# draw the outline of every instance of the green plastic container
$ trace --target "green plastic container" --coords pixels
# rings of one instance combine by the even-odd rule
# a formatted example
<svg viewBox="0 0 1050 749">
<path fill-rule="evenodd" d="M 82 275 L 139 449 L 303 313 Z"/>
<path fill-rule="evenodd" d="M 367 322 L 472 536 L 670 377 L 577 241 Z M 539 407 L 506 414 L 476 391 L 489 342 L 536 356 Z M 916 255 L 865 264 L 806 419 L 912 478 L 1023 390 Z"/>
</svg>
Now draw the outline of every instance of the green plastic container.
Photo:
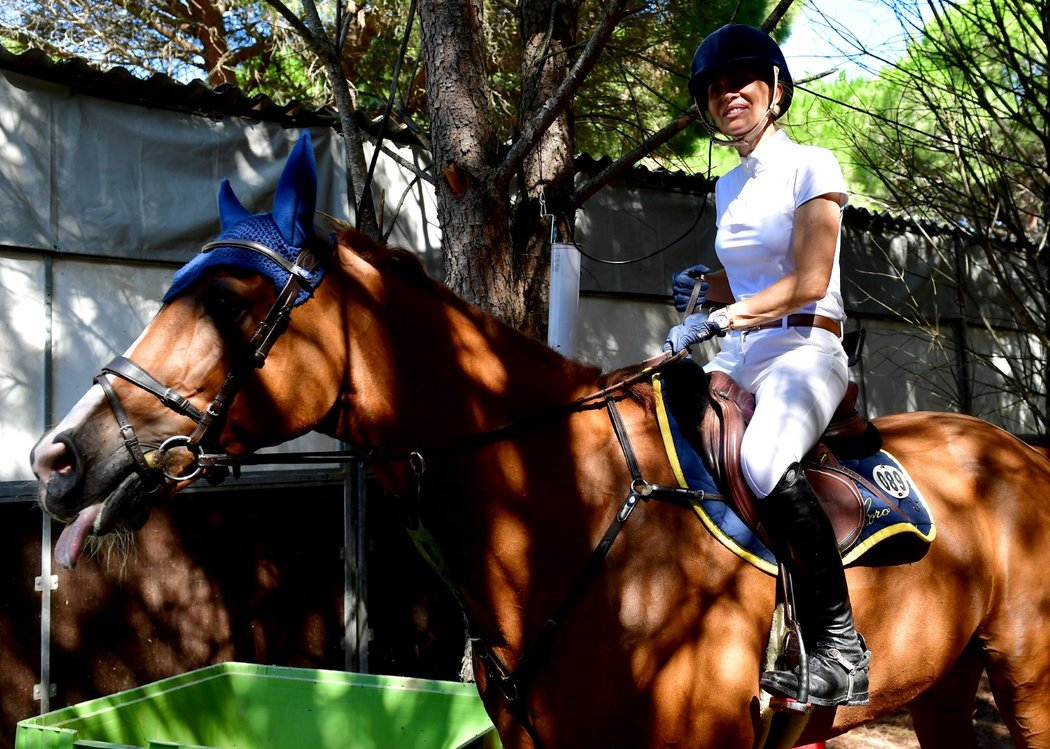
<svg viewBox="0 0 1050 749">
<path fill-rule="evenodd" d="M 15 749 L 127 749 L 131 747 L 176 749 L 434 749 L 499 748 L 499 741 L 473 684 L 234 663 L 223 663 L 20 721 L 17 726 Z"/>
</svg>

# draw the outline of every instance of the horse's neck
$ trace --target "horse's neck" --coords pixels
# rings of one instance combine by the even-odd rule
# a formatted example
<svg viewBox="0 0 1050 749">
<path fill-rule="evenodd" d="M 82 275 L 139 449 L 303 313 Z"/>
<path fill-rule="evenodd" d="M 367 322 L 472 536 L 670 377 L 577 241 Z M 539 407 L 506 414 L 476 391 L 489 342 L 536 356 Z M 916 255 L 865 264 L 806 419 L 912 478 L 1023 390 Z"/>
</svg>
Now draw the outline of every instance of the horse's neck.
<svg viewBox="0 0 1050 749">
<path fill-rule="evenodd" d="M 396 412 L 396 431 L 416 430 L 423 442 L 442 441 L 487 432 L 530 417 L 539 411 L 571 402 L 583 391 L 594 387 L 595 373 L 565 359 L 546 347 L 471 309 L 440 306 L 433 310 L 420 312 L 409 327 L 416 327 L 406 342 L 393 351 L 390 401 L 404 403 Z"/>
<path fill-rule="evenodd" d="M 440 545 L 449 553 L 456 577 L 478 623 L 479 633 L 497 645 L 506 644 L 515 659 L 534 636 L 539 623 L 534 619 L 550 616 L 563 601 L 567 587 L 594 548 L 631 489 L 631 477 L 621 448 L 612 431 L 610 418 L 599 400 L 585 409 L 547 412 L 548 417 L 517 422 L 506 439 L 457 455 L 445 465 L 436 465 L 420 496 L 426 522 L 431 524 Z M 628 400 L 619 407 L 629 426 L 633 446 L 646 466 L 646 477 L 666 481 L 650 471 L 653 437 L 642 407 Z M 595 383 L 587 382 L 585 391 L 574 396 L 594 394 Z M 566 394 L 557 404 L 569 404 Z"/>
<path fill-rule="evenodd" d="M 346 255 L 347 272 L 326 280 L 317 293 L 322 311 L 317 316 L 317 324 L 341 324 L 345 345 L 344 384 L 328 429 L 355 446 L 391 453 L 422 452 L 525 420 L 544 409 L 571 402 L 583 392 L 593 388 L 598 372 L 565 359 L 554 351 L 452 297 L 417 280 L 406 280 L 389 271 L 381 272 L 353 255 Z"/>
</svg>

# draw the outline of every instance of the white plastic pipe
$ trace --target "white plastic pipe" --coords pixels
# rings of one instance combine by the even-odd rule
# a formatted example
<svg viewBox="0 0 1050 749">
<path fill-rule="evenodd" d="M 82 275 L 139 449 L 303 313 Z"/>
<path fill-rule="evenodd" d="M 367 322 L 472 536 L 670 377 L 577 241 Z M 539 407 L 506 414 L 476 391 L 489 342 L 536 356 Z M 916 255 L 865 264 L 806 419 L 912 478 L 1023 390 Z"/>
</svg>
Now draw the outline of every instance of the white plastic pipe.
<svg viewBox="0 0 1050 749">
<path fill-rule="evenodd" d="M 572 358 L 575 354 L 577 337 L 576 333 L 579 302 L 580 270 L 581 254 L 574 244 L 552 243 L 550 277 L 548 333 L 548 345 L 563 355 Z"/>
</svg>

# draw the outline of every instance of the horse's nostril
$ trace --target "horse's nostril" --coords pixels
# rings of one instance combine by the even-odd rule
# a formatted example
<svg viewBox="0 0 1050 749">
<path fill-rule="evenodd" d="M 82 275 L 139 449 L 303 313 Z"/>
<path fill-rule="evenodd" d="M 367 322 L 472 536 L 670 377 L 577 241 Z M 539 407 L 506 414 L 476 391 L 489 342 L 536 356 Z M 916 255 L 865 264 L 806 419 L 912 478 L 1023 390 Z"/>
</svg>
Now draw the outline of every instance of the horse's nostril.
<svg viewBox="0 0 1050 749">
<path fill-rule="evenodd" d="M 48 441 L 43 441 L 34 448 L 31 457 L 33 470 L 40 481 L 46 486 L 50 502 L 57 502 L 75 489 L 79 481 L 79 459 L 75 448 L 68 435 L 63 433 L 56 435 Z"/>
<path fill-rule="evenodd" d="M 39 476 L 41 472 L 50 473 L 60 471 L 64 467 L 68 468 L 72 462 L 70 451 L 65 443 L 55 438 L 49 442 L 38 444 L 33 452 L 33 464 Z"/>
<path fill-rule="evenodd" d="M 76 468 L 76 460 L 71 450 L 66 449 L 55 455 L 51 466 L 53 471 L 61 475 L 66 476 L 70 475 Z"/>
</svg>

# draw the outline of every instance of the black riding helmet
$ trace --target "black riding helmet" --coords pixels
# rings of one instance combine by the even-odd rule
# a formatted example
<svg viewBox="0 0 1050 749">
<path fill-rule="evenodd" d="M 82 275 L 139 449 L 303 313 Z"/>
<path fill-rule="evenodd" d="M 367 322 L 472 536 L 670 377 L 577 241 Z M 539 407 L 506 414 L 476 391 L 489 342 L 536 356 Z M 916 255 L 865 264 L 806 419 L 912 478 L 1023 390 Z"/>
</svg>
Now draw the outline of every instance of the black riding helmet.
<svg viewBox="0 0 1050 749">
<path fill-rule="evenodd" d="M 780 68 L 778 80 L 783 86 L 783 93 L 779 102 L 779 110 L 774 119 L 786 112 L 792 99 L 793 83 L 783 54 L 777 43 L 761 29 L 741 24 L 727 24 L 707 36 L 696 50 L 692 62 L 692 73 L 688 88 L 702 113 L 706 111 L 708 86 L 713 78 L 722 73 L 737 70 L 753 70 L 773 86 L 773 66 Z"/>
</svg>

